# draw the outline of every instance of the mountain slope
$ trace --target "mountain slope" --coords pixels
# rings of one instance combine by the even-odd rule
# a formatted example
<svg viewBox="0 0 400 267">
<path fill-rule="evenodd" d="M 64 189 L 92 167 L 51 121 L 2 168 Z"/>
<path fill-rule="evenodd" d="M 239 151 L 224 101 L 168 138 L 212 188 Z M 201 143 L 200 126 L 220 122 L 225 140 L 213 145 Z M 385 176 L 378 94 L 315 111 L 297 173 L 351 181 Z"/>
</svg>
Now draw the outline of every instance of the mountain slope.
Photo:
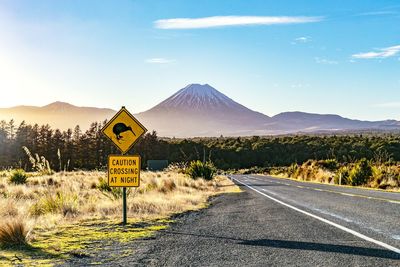
<svg viewBox="0 0 400 267">
<path fill-rule="evenodd" d="M 207 84 L 202 85 L 198 84 L 190 84 L 159 104 L 147 111 L 137 114 L 138 119 L 142 121 L 150 129 L 156 129 L 161 136 L 175 136 L 179 137 L 188 136 L 208 136 L 231 135 L 248 135 L 258 131 L 262 131 L 270 120 L 270 117 L 258 112 L 253 111 L 234 101 L 214 88 Z"/>
<path fill-rule="evenodd" d="M 58 128 L 64 130 L 75 127 L 76 125 L 80 125 L 82 130 L 88 129 L 91 123 L 97 121 L 103 121 L 112 117 L 115 113 L 115 111 L 111 109 L 107 109 L 90 107 L 79 107 L 63 102 L 55 102 L 42 107 L 28 106 L 18 106 L 10 108 L 0 108 L 0 120 L 4 120 L 8 121 L 14 118 L 16 126 L 17 125 L 24 120 L 30 124 L 36 123 L 40 125 L 44 124 L 48 124 L 53 128 Z"/>
<path fill-rule="evenodd" d="M 302 132 L 325 131 L 355 130 L 365 130 L 369 129 L 374 130 L 381 130 L 400 129 L 400 122 L 394 120 L 376 121 L 368 121 L 354 120 L 342 117 L 338 115 L 330 114 L 316 114 L 300 112 L 284 112 L 272 117 L 272 122 L 276 123 L 278 129 L 285 132 Z"/>
</svg>

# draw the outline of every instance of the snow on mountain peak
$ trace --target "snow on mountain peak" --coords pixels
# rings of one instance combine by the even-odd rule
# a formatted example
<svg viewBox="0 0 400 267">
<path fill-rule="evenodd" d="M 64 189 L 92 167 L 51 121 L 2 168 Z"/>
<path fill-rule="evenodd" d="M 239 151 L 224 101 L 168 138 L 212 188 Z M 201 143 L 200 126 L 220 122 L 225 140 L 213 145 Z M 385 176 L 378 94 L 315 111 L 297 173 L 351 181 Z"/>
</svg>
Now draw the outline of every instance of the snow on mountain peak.
<svg viewBox="0 0 400 267">
<path fill-rule="evenodd" d="M 175 98 L 184 97 L 190 96 L 200 98 L 223 99 L 225 100 L 230 99 L 218 91 L 214 88 L 207 84 L 202 85 L 200 84 L 189 84 L 189 85 L 180 90 L 175 94 L 171 97 Z"/>
<path fill-rule="evenodd" d="M 172 109 L 170 108 L 179 109 L 187 109 L 206 110 L 215 109 L 221 107 L 232 107 L 240 105 L 208 84 L 189 84 L 155 107 L 158 109 L 163 108 Z"/>
</svg>

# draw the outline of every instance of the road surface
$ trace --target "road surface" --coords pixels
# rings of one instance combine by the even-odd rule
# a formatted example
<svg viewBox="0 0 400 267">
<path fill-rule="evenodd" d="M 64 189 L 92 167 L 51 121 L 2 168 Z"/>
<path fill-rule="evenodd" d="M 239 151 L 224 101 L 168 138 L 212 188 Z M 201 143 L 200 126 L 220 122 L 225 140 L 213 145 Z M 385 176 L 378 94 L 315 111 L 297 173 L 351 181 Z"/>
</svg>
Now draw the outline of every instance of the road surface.
<svg viewBox="0 0 400 267">
<path fill-rule="evenodd" d="M 357 233 L 387 244 L 387 248 L 394 247 L 393 251 L 400 252 L 397 248 L 400 248 L 400 193 L 387 192 L 357 188 L 332 186 L 324 184 L 314 183 L 306 183 L 294 180 L 274 178 L 269 176 L 249 175 L 245 176 L 233 176 L 232 179 L 250 189 L 254 190 L 265 197 L 276 201 L 281 204 L 294 207 L 297 211 L 311 214 L 310 216 L 314 215 L 328 221 L 327 223 L 338 224 L 339 229 L 346 228 L 357 232 Z"/>
<path fill-rule="evenodd" d="M 231 177 L 242 189 L 244 193 L 223 195 L 212 200 L 210 208 L 180 216 L 170 228 L 160 232 L 152 240 L 140 240 L 132 242 L 132 255 L 117 261 L 109 262 L 109 266 L 400 266 L 400 194 L 369 190 L 349 188 L 302 182 L 257 175 L 236 175 Z M 117 253 L 117 250 L 109 253 Z"/>
</svg>

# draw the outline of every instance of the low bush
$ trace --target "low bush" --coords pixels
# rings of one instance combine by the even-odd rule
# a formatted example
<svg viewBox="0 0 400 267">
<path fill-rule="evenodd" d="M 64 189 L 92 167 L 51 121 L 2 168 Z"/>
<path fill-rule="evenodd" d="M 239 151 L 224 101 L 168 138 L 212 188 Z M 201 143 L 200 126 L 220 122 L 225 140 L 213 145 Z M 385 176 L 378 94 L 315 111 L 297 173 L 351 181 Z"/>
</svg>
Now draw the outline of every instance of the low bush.
<svg viewBox="0 0 400 267">
<path fill-rule="evenodd" d="M 367 183 L 371 177 L 372 175 L 372 169 L 367 159 L 363 158 L 357 162 L 350 172 L 349 177 L 349 184 L 350 184 L 354 186 L 363 185 Z"/>
<path fill-rule="evenodd" d="M 196 161 L 192 161 L 187 169 L 187 173 L 192 179 L 202 178 L 206 180 L 212 180 L 214 176 L 216 173 L 216 169 L 212 163 L 210 162 L 206 162 L 204 163 L 198 160 Z"/>
<path fill-rule="evenodd" d="M 10 182 L 16 184 L 25 184 L 27 180 L 27 175 L 24 170 L 20 169 L 19 169 L 12 171 L 10 178 Z"/>
</svg>

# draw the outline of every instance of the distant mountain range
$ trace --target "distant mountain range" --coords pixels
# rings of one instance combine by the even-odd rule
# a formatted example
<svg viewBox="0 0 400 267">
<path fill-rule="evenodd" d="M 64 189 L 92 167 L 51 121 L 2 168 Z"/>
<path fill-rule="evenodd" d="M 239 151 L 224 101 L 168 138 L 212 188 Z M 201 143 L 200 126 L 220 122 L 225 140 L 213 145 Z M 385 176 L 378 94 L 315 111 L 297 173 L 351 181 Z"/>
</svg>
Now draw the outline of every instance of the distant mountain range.
<svg viewBox="0 0 400 267">
<path fill-rule="evenodd" d="M 79 107 L 63 102 L 55 102 L 42 107 L 30 106 L 19 106 L 8 108 L 0 108 L 0 120 L 4 120 L 8 121 L 14 118 L 16 125 L 23 121 L 32 124 L 36 123 L 40 125 L 48 124 L 54 128 L 58 128 L 64 130 L 70 128 L 74 128 L 77 124 L 83 129 L 88 129 L 91 123 L 97 121 L 103 121 L 112 117 L 115 113 L 115 111 L 111 109 L 107 109 L 91 107 Z"/>
<path fill-rule="evenodd" d="M 134 115 L 148 130 L 156 130 L 160 136 L 175 137 L 212 136 L 238 136 L 301 133 L 350 131 L 373 130 L 400 130 L 400 122 L 395 120 L 375 121 L 364 121 L 348 119 L 337 115 L 324 115 L 299 112 L 286 112 L 270 117 L 261 113 L 251 110 L 236 102 L 209 85 L 190 84 L 149 110 Z M 55 128 L 65 129 L 75 127 L 78 123 L 82 129 L 87 129 L 91 122 L 109 119 L 117 112 L 113 110 L 88 107 L 77 107 L 67 103 L 57 102 L 42 107 L 22 106 L 7 108 L 0 108 L 0 119 L 10 120 L 12 118 L 18 123 L 24 120 L 29 123 L 48 124 Z"/>
</svg>

